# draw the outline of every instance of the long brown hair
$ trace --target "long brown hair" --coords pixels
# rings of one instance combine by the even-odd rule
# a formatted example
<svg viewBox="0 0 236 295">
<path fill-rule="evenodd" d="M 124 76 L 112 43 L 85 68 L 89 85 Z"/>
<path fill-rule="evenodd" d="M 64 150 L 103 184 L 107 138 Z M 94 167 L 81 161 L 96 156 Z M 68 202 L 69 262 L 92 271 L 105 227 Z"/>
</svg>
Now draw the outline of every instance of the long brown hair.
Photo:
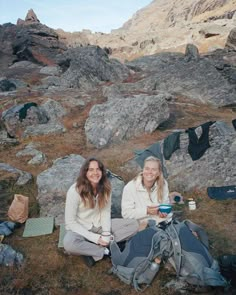
<svg viewBox="0 0 236 295">
<path fill-rule="evenodd" d="M 146 158 L 144 162 L 144 167 L 146 163 L 146 162 L 150 161 L 159 163 L 158 164 L 159 172 L 159 177 L 158 175 L 156 181 L 158 186 L 157 193 L 157 197 L 159 202 L 161 203 L 163 200 L 163 194 L 164 182 L 164 178 L 163 174 L 161 161 L 157 158 L 153 156 L 150 156 Z"/>
<path fill-rule="evenodd" d="M 111 186 L 110 182 L 107 177 L 106 170 L 102 162 L 99 160 L 93 157 L 91 157 L 86 160 L 82 166 L 76 183 L 76 188 L 86 207 L 90 208 L 94 208 L 95 206 L 95 198 L 93 188 L 91 184 L 86 175 L 89 168 L 90 162 L 95 161 L 98 163 L 98 166 L 102 173 L 102 176 L 98 184 L 97 189 L 97 197 L 98 205 L 100 209 L 104 208 L 108 201 L 110 196 L 111 190 Z"/>
</svg>

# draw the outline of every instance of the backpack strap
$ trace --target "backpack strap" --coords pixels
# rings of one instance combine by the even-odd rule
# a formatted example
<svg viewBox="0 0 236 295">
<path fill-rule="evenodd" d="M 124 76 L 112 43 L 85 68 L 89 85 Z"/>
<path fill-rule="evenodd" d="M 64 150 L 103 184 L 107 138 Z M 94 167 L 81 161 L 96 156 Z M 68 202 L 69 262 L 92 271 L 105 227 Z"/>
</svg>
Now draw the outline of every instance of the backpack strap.
<svg viewBox="0 0 236 295">
<path fill-rule="evenodd" d="M 151 262 L 147 260 L 144 261 L 138 265 L 135 271 L 133 278 L 133 285 L 136 291 L 142 292 L 148 287 L 150 286 L 147 283 L 142 289 L 140 286 L 138 282 L 138 278 L 137 277 L 143 272 L 148 268 L 146 267 L 150 267 Z"/>
<path fill-rule="evenodd" d="M 179 222 L 175 220 L 172 220 L 168 227 L 167 227 L 165 231 L 168 235 L 170 239 L 171 240 L 173 253 L 175 266 L 177 275 L 178 278 L 180 274 L 180 273 L 182 258 L 182 251 L 178 233 L 174 225 L 175 224 L 177 223 L 178 224 Z"/>
<path fill-rule="evenodd" d="M 142 288 L 139 286 L 138 279 L 139 275 L 145 271 L 149 266 L 150 268 L 151 261 L 153 258 L 154 251 L 153 247 L 154 243 L 154 236 L 152 238 L 151 246 L 150 251 L 147 258 L 143 261 L 136 267 L 135 272 L 133 278 L 133 285 L 136 291 L 144 292 L 143 291 L 150 285 L 146 285 L 146 286 Z"/>
<path fill-rule="evenodd" d="M 209 244 L 208 237 L 204 229 L 199 226 L 196 224 L 189 220 L 184 220 L 184 222 L 188 227 L 191 231 L 196 232 L 199 239 L 208 250 L 209 248 Z"/>
</svg>

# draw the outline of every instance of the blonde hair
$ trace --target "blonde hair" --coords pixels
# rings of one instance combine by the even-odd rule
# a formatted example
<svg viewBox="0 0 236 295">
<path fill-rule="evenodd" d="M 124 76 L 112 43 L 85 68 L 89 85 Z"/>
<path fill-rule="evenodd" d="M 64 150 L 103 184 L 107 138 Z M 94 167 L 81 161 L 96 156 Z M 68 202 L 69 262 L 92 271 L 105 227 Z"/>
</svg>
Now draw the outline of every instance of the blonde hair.
<svg viewBox="0 0 236 295">
<path fill-rule="evenodd" d="M 160 203 L 162 203 L 163 199 L 163 195 L 164 183 L 165 180 L 164 179 L 162 168 L 161 160 L 153 156 L 148 156 L 144 161 L 144 163 L 143 168 L 147 162 L 157 162 L 158 164 L 159 171 L 159 175 L 158 175 L 156 180 L 157 184 L 157 198 Z"/>
</svg>

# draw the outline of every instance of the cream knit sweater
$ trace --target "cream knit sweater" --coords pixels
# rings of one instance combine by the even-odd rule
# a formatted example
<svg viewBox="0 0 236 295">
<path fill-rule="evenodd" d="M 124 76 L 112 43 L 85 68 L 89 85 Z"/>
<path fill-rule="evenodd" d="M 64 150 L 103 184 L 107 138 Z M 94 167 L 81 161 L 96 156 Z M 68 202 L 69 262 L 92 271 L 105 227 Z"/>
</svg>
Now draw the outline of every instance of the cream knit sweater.
<svg viewBox="0 0 236 295">
<path fill-rule="evenodd" d="M 100 234 L 94 233 L 90 231 L 94 225 L 97 228 L 101 227 L 103 231 L 111 231 L 111 198 L 108 199 L 110 200 L 104 208 L 100 210 L 97 205 L 93 208 L 89 208 L 85 207 L 79 194 L 76 190 L 76 183 L 69 188 L 67 193 L 65 211 L 65 226 L 66 230 L 70 230 L 81 235 L 90 241 L 97 244 Z"/>
<path fill-rule="evenodd" d="M 159 205 L 157 197 L 157 191 L 158 187 L 156 182 L 151 191 L 150 196 L 146 188 L 142 184 L 142 178 L 140 174 L 136 179 L 130 181 L 124 188 L 122 198 L 122 205 L 121 203 L 122 210 L 122 214 L 123 218 L 133 218 L 137 220 L 153 218 L 153 216 L 147 214 L 147 206 Z M 162 203 L 168 204 L 170 203 L 169 198 L 169 193 L 168 184 L 166 179 L 164 183 L 163 194 L 163 199 Z"/>
</svg>

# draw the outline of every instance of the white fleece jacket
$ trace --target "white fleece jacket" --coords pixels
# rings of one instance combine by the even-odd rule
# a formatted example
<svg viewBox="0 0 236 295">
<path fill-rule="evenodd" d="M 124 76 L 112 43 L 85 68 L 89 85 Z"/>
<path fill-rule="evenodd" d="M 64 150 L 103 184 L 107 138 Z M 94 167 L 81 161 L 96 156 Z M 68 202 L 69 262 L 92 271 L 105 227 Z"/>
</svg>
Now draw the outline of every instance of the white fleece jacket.
<svg viewBox="0 0 236 295">
<path fill-rule="evenodd" d="M 135 179 L 131 180 L 124 188 L 123 192 L 121 205 L 122 213 L 123 218 L 133 218 L 137 220 L 153 218 L 153 215 L 147 215 L 147 206 L 159 205 L 157 193 L 158 186 L 156 182 L 151 191 L 150 195 L 142 183 L 142 176 L 140 175 Z M 169 198 L 169 193 L 168 184 L 165 179 L 163 190 L 163 199 L 162 203 L 168 204 L 170 203 Z"/>
<path fill-rule="evenodd" d="M 90 241 L 97 244 L 100 235 L 96 233 L 90 231 L 93 226 L 97 227 L 102 227 L 102 231 L 111 231 L 111 198 L 109 198 L 109 201 L 105 207 L 100 210 L 97 203 L 94 208 L 86 208 L 79 194 L 76 190 L 76 183 L 69 188 L 67 193 L 65 209 L 65 226 L 66 230 L 70 230 L 81 235 Z"/>
</svg>

